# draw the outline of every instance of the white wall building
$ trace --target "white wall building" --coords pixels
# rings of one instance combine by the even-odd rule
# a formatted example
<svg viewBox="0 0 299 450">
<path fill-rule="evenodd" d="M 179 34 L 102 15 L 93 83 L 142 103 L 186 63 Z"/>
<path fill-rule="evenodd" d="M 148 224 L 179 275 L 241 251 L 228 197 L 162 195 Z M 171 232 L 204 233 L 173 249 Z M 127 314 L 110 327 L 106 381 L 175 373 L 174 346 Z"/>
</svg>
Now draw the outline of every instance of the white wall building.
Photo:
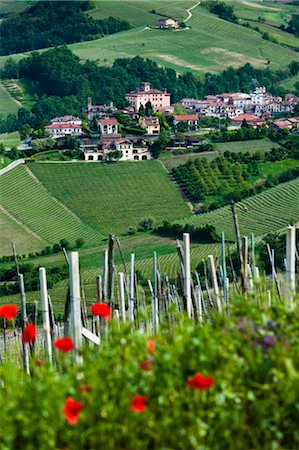
<svg viewBox="0 0 299 450">
<path fill-rule="evenodd" d="M 107 155 L 111 152 L 117 150 L 122 151 L 122 156 L 119 161 L 135 161 L 148 160 L 152 159 L 151 154 L 146 146 L 138 146 L 134 144 L 131 140 L 127 139 L 119 139 L 114 142 L 113 146 L 105 147 L 105 145 L 100 149 L 84 149 L 84 157 L 85 161 L 103 161 L 107 160 Z"/>
<path fill-rule="evenodd" d="M 98 122 L 101 134 L 117 134 L 118 132 L 118 123 L 116 119 L 112 119 L 106 118 L 104 119 L 100 119 Z"/>
<path fill-rule="evenodd" d="M 59 123 L 61 124 L 52 124 L 44 127 L 50 134 L 54 139 L 57 138 L 65 137 L 70 136 L 81 136 L 83 133 L 82 127 L 81 125 L 69 124 Z"/>
<path fill-rule="evenodd" d="M 150 83 L 146 82 L 141 84 L 141 87 L 131 92 L 126 94 L 125 97 L 128 101 L 133 107 L 135 111 L 139 111 L 141 104 L 144 108 L 148 101 L 150 101 L 152 106 L 155 111 L 159 109 L 159 110 L 170 106 L 170 94 L 166 90 L 162 91 L 156 89 L 152 89 Z"/>
</svg>

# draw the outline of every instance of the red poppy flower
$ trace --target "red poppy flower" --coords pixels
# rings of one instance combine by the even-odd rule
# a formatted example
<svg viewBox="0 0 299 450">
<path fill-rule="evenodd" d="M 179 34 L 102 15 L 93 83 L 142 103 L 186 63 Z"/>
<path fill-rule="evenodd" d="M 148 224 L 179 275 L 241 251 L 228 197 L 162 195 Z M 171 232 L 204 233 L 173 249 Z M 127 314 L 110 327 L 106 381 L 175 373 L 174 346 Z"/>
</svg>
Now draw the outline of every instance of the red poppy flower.
<svg viewBox="0 0 299 450">
<path fill-rule="evenodd" d="M 41 359 L 39 358 L 35 360 L 35 364 L 37 367 L 41 367 L 43 365 L 44 361 Z"/>
<path fill-rule="evenodd" d="M 28 323 L 22 332 L 22 341 L 25 343 L 29 344 L 33 342 L 36 338 L 37 334 L 37 329 L 35 325 L 30 323 Z"/>
<path fill-rule="evenodd" d="M 92 389 L 90 385 L 86 384 L 79 387 L 79 392 L 88 392 L 92 390 L 90 389 Z"/>
<path fill-rule="evenodd" d="M 84 403 L 75 401 L 72 397 L 68 397 L 66 400 L 64 407 L 64 415 L 69 424 L 73 426 L 76 424 L 79 418 L 80 413 L 83 408 L 83 404 Z"/>
<path fill-rule="evenodd" d="M 147 348 L 150 353 L 155 353 L 156 349 L 155 342 L 152 340 L 148 340 L 147 343 Z"/>
<path fill-rule="evenodd" d="M 104 303 L 94 303 L 91 307 L 91 311 L 94 316 L 99 316 L 107 319 L 108 320 L 112 319 L 111 318 L 111 307 L 108 305 Z"/>
<path fill-rule="evenodd" d="M 13 304 L 10 304 L 6 305 L 0 306 L 0 318 L 11 320 L 15 319 L 16 316 L 18 312 L 18 308 L 17 305 Z"/>
<path fill-rule="evenodd" d="M 54 346 L 59 350 L 63 352 L 69 352 L 73 350 L 74 348 L 74 343 L 72 339 L 68 337 L 61 337 L 63 338 L 58 338 L 58 339 L 54 341 Z"/>
<path fill-rule="evenodd" d="M 146 360 L 139 363 L 140 370 L 141 369 L 145 371 L 152 371 L 153 367 L 152 362 L 150 360 Z"/>
<path fill-rule="evenodd" d="M 132 398 L 130 407 L 129 409 L 140 413 L 145 412 L 146 408 L 146 404 L 147 400 L 146 397 L 138 395 L 137 395 Z"/>
<path fill-rule="evenodd" d="M 210 375 L 206 377 L 200 373 L 196 373 L 194 377 L 190 377 L 187 382 L 187 383 L 191 388 L 199 390 L 206 390 L 210 388 L 214 383 L 214 377 Z"/>
</svg>

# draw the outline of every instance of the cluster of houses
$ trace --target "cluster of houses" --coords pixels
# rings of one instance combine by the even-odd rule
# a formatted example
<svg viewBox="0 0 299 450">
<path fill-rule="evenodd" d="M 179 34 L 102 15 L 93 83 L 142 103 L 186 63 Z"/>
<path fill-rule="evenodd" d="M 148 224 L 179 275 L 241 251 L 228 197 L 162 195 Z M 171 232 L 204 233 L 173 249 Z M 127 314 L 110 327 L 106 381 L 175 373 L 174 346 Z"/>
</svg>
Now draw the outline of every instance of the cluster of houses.
<svg viewBox="0 0 299 450">
<path fill-rule="evenodd" d="M 140 109 L 150 103 L 152 111 L 172 115 L 174 130 L 180 129 L 180 124 L 185 124 L 184 129 L 189 130 L 197 130 L 199 123 L 200 117 L 208 117 L 229 118 L 234 127 L 239 128 L 244 121 L 254 127 L 260 127 L 277 113 L 286 112 L 292 112 L 299 99 L 292 94 L 286 95 L 285 99 L 268 94 L 265 88 L 258 88 L 251 94 L 241 93 L 226 93 L 213 96 L 209 95 L 202 100 L 182 98 L 179 107 L 184 110 L 184 114 L 175 114 L 175 105 L 171 105 L 170 94 L 165 90 L 159 90 L 152 88 L 150 83 L 144 81 L 139 88 L 126 94 L 126 99 L 129 106 L 119 111 L 113 104 L 107 105 L 93 105 L 90 97 L 86 106 L 82 111 L 90 121 L 96 120 L 98 127 L 97 135 L 91 137 L 81 118 L 72 116 L 55 117 L 45 128 L 54 139 L 71 136 L 78 137 L 85 161 L 104 161 L 117 151 L 121 155 L 119 159 L 125 161 L 136 161 L 152 159 L 147 142 L 156 138 L 160 133 L 160 126 L 159 119 L 156 115 L 146 116 L 140 114 Z M 142 136 L 131 135 L 125 139 L 119 131 L 119 124 L 116 117 L 115 112 L 120 112 L 129 116 L 144 133 Z M 273 120 L 271 125 L 280 129 L 286 129 L 291 131 L 299 128 L 299 118 Z M 193 134 L 185 136 L 189 143 L 194 141 Z"/>
<path fill-rule="evenodd" d="M 191 98 L 183 98 L 180 103 L 183 107 L 189 110 L 193 110 L 203 116 L 223 118 L 229 118 L 234 124 L 248 118 L 252 121 L 259 119 L 269 119 L 273 114 L 282 113 L 292 113 L 296 104 L 298 103 L 299 98 L 292 94 L 287 94 L 284 99 L 278 96 L 274 96 L 266 91 L 266 87 L 259 87 L 249 94 L 241 92 L 235 93 L 224 93 L 216 95 L 208 95 L 202 100 Z M 249 114 L 253 117 L 245 116 Z"/>
</svg>

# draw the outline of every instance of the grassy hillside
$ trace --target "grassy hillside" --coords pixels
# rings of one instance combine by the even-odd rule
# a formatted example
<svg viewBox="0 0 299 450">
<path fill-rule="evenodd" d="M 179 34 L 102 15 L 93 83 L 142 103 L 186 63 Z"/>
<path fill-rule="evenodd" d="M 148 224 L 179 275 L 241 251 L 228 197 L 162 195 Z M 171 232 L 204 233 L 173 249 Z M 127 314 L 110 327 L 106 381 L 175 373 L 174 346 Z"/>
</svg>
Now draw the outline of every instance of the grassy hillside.
<svg viewBox="0 0 299 450">
<path fill-rule="evenodd" d="M 1 83 L 0 84 L 0 106 L 1 104 L 0 114 L 6 115 L 9 114 L 15 114 L 21 105 L 20 103 L 13 98 Z"/>
<path fill-rule="evenodd" d="M 170 180 L 165 170 L 157 160 L 135 163 L 119 163 L 110 165 L 85 163 L 67 164 L 29 164 L 30 168 L 50 193 L 67 206 L 85 223 L 97 230 L 102 234 L 107 235 L 111 233 L 125 233 L 130 226 L 135 226 L 142 218 L 152 216 L 158 222 L 167 219 L 184 218 L 189 212 L 188 207 L 175 186 Z"/>
<path fill-rule="evenodd" d="M 74 243 L 76 239 L 81 238 L 90 243 L 96 243 L 103 237 L 85 224 L 65 207 L 61 204 L 46 190 L 44 186 L 31 176 L 26 170 L 24 166 L 20 166 L 1 176 L 1 182 L 0 203 L 7 212 L 9 214 L 24 227 L 29 230 L 30 237 L 25 233 L 19 247 L 19 252 L 24 253 L 33 235 L 35 239 L 34 243 L 37 244 L 39 240 L 42 248 L 44 243 L 53 245 L 61 239 L 65 238 Z M 1 250 L 1 254 L 5 254 L 10 253 L 11 243 L 14 239 L 14 230 L 9 227 L 6 217 L 3 218 L 8 233 L 4 236 Z"/>
<path fill-rule="evenodd" d="M 226 151 L 235 152 L 244 152 L 254 153 L 258 151 L 264 153 L 271 151 L 272 148 L 278 148 L 279 144 L 276 143 L 267 138 L 263 139 L 255 140 L 250 140 L 242 142 L 234 142 L 216 143 L 216 150 L 222 153 Z"/>
<path fill-rule="evenodd" d="M 254 232 L 257 236 L 263 234 L 285 227 L 291 222 L 297 222 L 299 219 L 299 179 L 281 184 L 271 189 L 265 191 L 257 195 L 242 201 L 237 204 L 237 209 L 241 234 L 244 235 Z M 228 239 L 234 239 L 233 222 L 230 206 L 227 206 L 206 214 L 194 216 L 187 222 L 200 226 L 208 223 L 213 224 L 218 232 L 224 231 Z"/>
<path fill-rule="evenodd" d="M 150 58 L 163 65 L 174 68 L 179 72 L 190 70 L 196 73 L 204 71 L 218 72 L 230 65 L 237 67 L 248 62 L 258 67 L 266 67 L 268 60 L 273 69 L 286 67 L 293 60 L 299 60 L 299 56 L 295 51 L 263 39 L 260 33 L 223 20 L 208 12 L 205 8 L 199 6 L 192 10 L 193 15 L 187 23 L 190 29 L 178 31 L 166 30 L 157 30 L 146 28 L 147 22 L 145 17 L 144 26 L 105 37 L 97 40 L 73 44 L 69 46 L 82 60 L 95 59 L 101 64 L 110 64 L 118 57 L 130 57 L 138 55 Z M 171 11 L 176 12 L 175 6 L 184 7 L 190 6 L 190 2 L 167 2 L 169 9 L 163 7 L 163 13 L 171 15 Z M 112 14 L 114 6 L 119 8 L 120 2 L 109 1 L 109 9 Z M 0 67 L 4 64 L 7 57 L 0 57 Z M 123 6 L 124 12 L 127 15 L 127 6 Z M 143 14 L 142 9 L 138 8 L 138 14 Z M 134 2 L 128 2 L 131 9 Z M 13 56 L 18 59 L 22 54 Z M 106 9 L 108 2 L 103 2 Z M 148 8 L 145 12 L 148 18 Z M 144 2 L 135 2 L 139 5 Z M 129 13 L 126 18 L 130 18 Z"/>
</svg>

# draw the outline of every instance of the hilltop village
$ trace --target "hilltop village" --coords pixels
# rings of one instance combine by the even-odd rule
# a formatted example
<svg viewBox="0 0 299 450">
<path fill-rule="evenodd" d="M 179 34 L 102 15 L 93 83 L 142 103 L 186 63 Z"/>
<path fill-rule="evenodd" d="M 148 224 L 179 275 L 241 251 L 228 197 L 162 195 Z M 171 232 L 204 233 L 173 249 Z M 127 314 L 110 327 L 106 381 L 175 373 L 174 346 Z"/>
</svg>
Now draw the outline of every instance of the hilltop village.
<svg viewBox="0 0 299 450">
<path fill-rule="evenodd" d="M 171 104 L 171 94 L 165 90 L 159 90 L 144 81 L 138 88 L 126 94 L 127 107 L 118 110 L 112 102 L 108 105 L 94 105 L 89 97 L 86 105 L 83 109 L 81 117 L 70 115 L 52 118 L 49 124 L 45 126 L 44 142 L 51 140 L 61 151 L 70 144 L 69 138 L 72 138 L 71 147 L 78 149 L 79 158 L 89 162 L 108 161 L 142 161 L 157 157 L 161 150 L 178 151 L 208 151 L 212 148 L 204 138 L 213 132 L 234 131 L 244 129 L 279 131 L 286 133 L 299 134 L 299 118 L 294 114 L 299 99 L 293 94 L 288 94 L 283 98 L 267 92 L 265 87 L 258 87 L 249 94 L 241 92 L 209 95 L 202 99 L 184 98 L 177 104 Z M 35 141 L 28 134 L 19 149 L 31 149 Z"/>
</svg>

